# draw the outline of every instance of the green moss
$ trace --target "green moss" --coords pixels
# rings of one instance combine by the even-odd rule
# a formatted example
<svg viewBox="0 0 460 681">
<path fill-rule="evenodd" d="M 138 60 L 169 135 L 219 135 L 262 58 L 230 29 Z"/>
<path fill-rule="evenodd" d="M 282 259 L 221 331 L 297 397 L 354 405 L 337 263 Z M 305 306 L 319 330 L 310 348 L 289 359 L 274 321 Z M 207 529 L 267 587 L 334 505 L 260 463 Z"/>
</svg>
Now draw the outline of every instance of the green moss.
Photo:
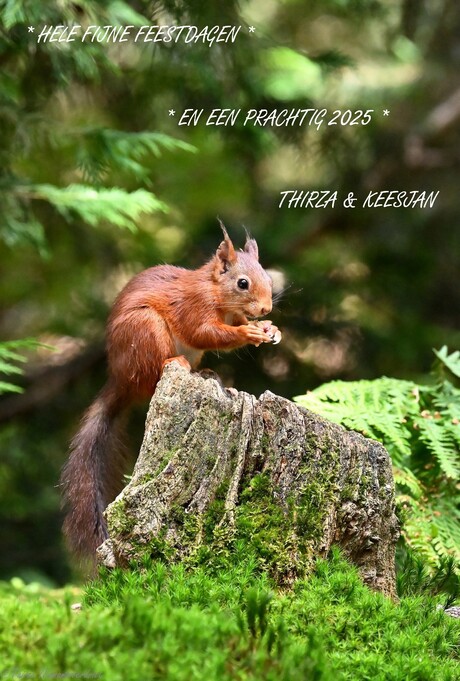
<svg viewBox="0 0 460 681">
<path fill-rule="evenodd" d="M 117 536 L 124 537 L 129 535 L 132 531 L 135 525 L 135 519 L 129 515 L 127 505 L 125 499 L 117 499 L 111 504 L 109 514 L 109 523 L 112 534 Z"/>
<path fill-rule="evenodd" d="M 320 466 L 314 458 L 306 459 L 301 468 L 300 472 L 304 481 L 297 495 L 290 498 L 289 502 L 295 513 L 295 521 L 297 533 L 308 546 L 310 551 L 314 548 L 315 543 L 321 538 L 325 521 L 329 508 L 336 502 L 339 491 L 337 480 L 340 458 L 339 451 L 325 438 L 326 447 Z"/>
<path fill-rule="evenodd" d="M 357 572 L 334 550 L 329 560 L 318 560 L 308 580 L 299 580 L 291 590 L 280 589 L 258 570 L 257 560 L 240 545 L 235 545 L 237 559 L 233 565 L 216 573 L 210 570 L 203 552 L 203 565 L 187 571 L 183 565 L 169 565 L 148 561 L 142 570 L 115 570 L 89 586 L 86 593 L 83 613 L 68 614 L 68 605 L 49 600 L 39 605 L 26 600 L 17 608 L 17 596 L 2 604 L 8 623 L 1 636 L 0 652 L 4 661 L 24 671 L 45 668 L 53 672 L 92 672 L 102 674 L 102 678 L 117 678 L 116 670 L 123 669 L 123 679 L 151 678 L 172 681 L 231 681 L 235 679 L 284 681 L 364 681 L 369 679 L 403 681 L 453 681 L 460 677 L 458 646 L 460 623 L 436 610 L 437 600 L 432 595 L 402 596 L 399 605 L 367 589 L 362 583 Z"/>
<path fill-rule="evenodd" d="M 265 452 L 269 451 L 270 447 L 270 439 L 267 433 L 264 431 L 261 438 L 261 452 Z"/>
<path fill-rule="evenodd" d="M 368 495 L 369 491 L 369 488 L 372 483 L 372 478 L 366 473 L 364 471 L 359 482 L 358 497 L 359 501 L 364 501 Z"/>
<path fill-rule="evenodd" d="M 292 507 L 282 508 L 279 502 L 274 496 L 272 483 L 268 474 L 259 474 L 254 476 L 241 494 L 240 503 L 235 512 L 235 535 L 238 540 L 242 540 L 255 555 L 259 568 L 266 571 L 279 583 L 290 583 L 294 577 L 304 575 L 310 563 L 310 557 L 304 552 L 300 554 L 295 528 L 295 515 Z"/>
<path fill-rule="evenodd" d="M 372 478 L 357 465 L 352 474 L 348 474 L 347 482 L 343 488 L 340 495 L 342 501 L 365 502 L 369 491 L 369 487 L 372 482 Z"/>
<path fill-rule="evenodd" d="M 147 554 L 175 560 L 185 559 L 188 565 L 200 565 L 206 563 L 210 569 L 226 569 L 234 563 L 236 546 L 244 546 L 244 552 L 252 555 L 260 571 L 265 571 L 279 584 L 291 584 L 297 578 L 305 576 L 311 571 L 313 560 L 324 532 L 324 524 L 330 507 L 337 503 L 338 488 L 337 483 L 339 452 L 326 443 L 324 453 L 319 463 L 316 455 L 306 459 L 302 465 L 297 483 L 299 489 L 285 499 L 280 498 L 280 489 L 275 489 L 269 472 L 256 474 L 243 479 L 237 507 L 230 513 L 225 506 L 230 481 L 226 479 L 217 488 L 213 500 L 203 514 L 193 512 L 187 513 L 181 505 L 173 506 L 170 515 L 170 527 L 173 531 L 173 545 L 158 537 L 152 545 L 135 547 L 135 551 L 139 549 L 138 560 Z M 354 495 L 355 486 L 352 480 L 350 488 Z"/>
<path fill-rule="evenodd" d="M 310 579 L 298 581 L 292 590 L 278 590 L 265 574 L 261 575 L 251 554 L 236 545 L 237 559 L 234 565 L 215 574 L 205 565 L 187 571 L 183 565 L 168 565 L 160 561 L 145 560 L 142 569 L 105 571 L 87 587 L 81 612 L 71 610 L 71 603 L 83 599 L 74 587 L 66 591 L 20 588 L 4 583 L 0 586 L 0 608 L 3 626 L 0 633 L 0 676 L 10 679 L 20 675 L 24 678 L 94 676 L 102 680 L 207 681 L 307 681 L 385 681 L 454 681 L 460 677 L 459 650 L 460 622 L 435 609 L 439 599 L 430 594 L 412 596 L 402 595 L 400 603 L 396 604 L 366 588 L 353 568 L 335 550 L 329 560 L 318 560 Z"/>
<path fill-rule="evenodd" d="M 225 511 L 225 503 L 224 499 L 215 499 L 210 505 L 203 518 L 204 539 L 208 542 L 212 542 L 214 529 L 223 518 Z"/>
<path fill-rule="evenodd" d="M 172 505 L 169 514 L 169 516 L 172 522 L 180 526 L 184 524 L 185 517 L 186 515 L 185 510 L 183 506 L 179 504 Z"/>
<path fill-rule="evenodd" d="M 206 453 L 205 460 L 206 469 L 208 473 L 212 470 L 216 462 L 216 456 L 215 452 L 212 452 L 208 450 Z"/>
<path fill-rule="evenodd" d="M 266 501 L 268 495 L 272 494 L 272 484 L 268 474 L 258 474 L 243 483 L 243 489 L 240 497 L 241 505 L 249 501 L 255 502 L 256 501 Z"/>
<path fill-rule="evenodd" d="M 135 536 L 129 538 L 129 544 L 130 548 L 129 555 L 127 556 L 131 569 L 136 570 L 140 569 L 144 565 L 152 561 L 159 561 L 167 564 L 177 559 L 177 547 L 170 541 L 166 538 L 167 530 L 164 526 L 158 535 L 150 537 L 148 541 L 136 540 Z"/>
<path fill-rule="evenodd" d="M 202 519 L 200 515 L 196 513 L 187 513 L 182 506 L 174 506 L 171 515 L 172 524 L 178 537 L 179 552 L 183 555 L 188 555 L 193 549 L 202 533 Z"/>
<path fill-rule="evenodd" d="M 214 499 L 203 514 L 187 513 L 181 505 L 173 506 L 170 514 L 171 526 L 174 530 L 174 547 L 158 537 L 151 545 L 139 547 L 139 560 L 147 553 L 155 556 L 186 560 L 188 565 L 206 564 L 212 569 L 225 569 L 234 563 L 236 546 L 244 546 L 246 553 L 253 555 L 259 570 L 266 571 L 278 584 L 291 584 L 295 578 L 305 576 L 311 569 L 317 545 L 323 534 L 323 527 L 329 504 L 334 502 L 336 493 L 335 476 L 329 472 L 324 474 L 324 480 L 308 482 L 313 476 L 302 475 L 307 479 L 298 493 L 283 501 L 275 489 L 268 473 L 258 474 L 243 482 L 238 505 L 230 514 L 224 506 L 228 494 L 229 480 L 223 481 L 216 491 Z"/>
<path fill-rule="evenodd" d="M 314 542 L 322 537 L 324 521 L 328 511 L 328 501 L 332 501 L 333 495 L 330 494 L 330 490 L 324 487 L 321 483 L 315 481 L 310 483 L 305 484 L 295 502 L 296 512 L 296 527 L 299 535 L 303 537 L 305 540 Z"/>
<path fill-rule="evenodd" d="M 215 493 L 215 499 L 218 500 L 225 500 L 227 496 L 230 484 L 230 480 L 228 479 L 224 479 L 218 486 Z"/>
<path fill-rule="evenodd" d="M 343 489 L 341 495 L 342 502 L 353 501 L 356 499 L 355 493 L 357 491 L 355 490 L 355 486 L 351 484 L 346 484 Z"/>
<path fill-rule="evenodd" d="M 150 479 L 154 479 L 161 473 L 177 452 L 179 448 L 175 447 L 163 454 L 156 468 L 155 473 L 149 476 L 148 473 L 145 477 L 147 478 L 146 483 Z M 140 484 L 142 484 L 143 479 L 142 477 Z"/>
<path fill-rule="evenodd" d="M 228 492 L 229 484 L 229 480 L 223 480 L 216 490 L 214 500 L 212 501 L 205 514 L 191 513 L 187 513 L 183 506 L 177 505 L 171 509 L 170 517 L 175 530 L 180 537 L 179 542 L 181 549 L 181 553 L 187 555 L 189 559 L 191 555 L 196 553 L 198 540 L 203 541 L 212 545 L 214 551 L 216 548 L 215 544 L 218 538 L 216 532 L 216 528 L 224 516 L 225 512 L 225 500 Z"/>
<path fill-rule="evenodd" d="M 164 536 L 160 535 L 151 539 L 146 547 L 143 547 L 143 553 L 148 556 L 153 560 L 159 560 L 168 563 L 174 558 L 175 552 L 174 547 L 166 540 Z"/>
<path fill-rule="evenodd" d="M 144 475 L 140 478 L 136 480 L 136 485 L 140 485 L 138 486 L 144 485 L 148 483 L 157 478 L 157 473 L 155 474 L 146 474 Z"/>
</svg>

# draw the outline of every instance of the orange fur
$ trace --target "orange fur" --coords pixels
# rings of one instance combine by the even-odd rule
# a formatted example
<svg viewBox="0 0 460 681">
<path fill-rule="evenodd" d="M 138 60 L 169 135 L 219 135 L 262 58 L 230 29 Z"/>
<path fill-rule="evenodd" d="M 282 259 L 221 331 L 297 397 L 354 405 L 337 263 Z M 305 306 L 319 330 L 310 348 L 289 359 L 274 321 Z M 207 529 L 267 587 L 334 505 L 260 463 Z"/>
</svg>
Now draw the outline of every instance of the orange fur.
<svg viewBox="0 0 460 681">
<path fill-rule="evenodd" d="M 152 396 L 165 364 L 174 357 L 180 357 L 183 365 L 196 368 L 205 350 L 226 350 L 271 341 L 276 328 L 269 322 L 260 325 L 248 323 L 248 317 L 262 317 L 272 309 L 271 279 L 258 262 L 258 249 L 255 241 L 248 238 L 243 251 L 236 251 L 223 226 L 224 238 L 212 259 L 196 271 L 165 265 L 150 268 L 136 275 L 118 295 L 110 315 L 107 328 L 108 380 L 104 389 L 85 415 L 80 429 L 72 442 L 69 459 L 63 470 L 64 502 L 68 510 L 64 530 L 71 550 L 81 557 L 94 558 L 96 548 L 108 536 L 102 511 L 121 488 L 125 457 L 124 451 L 115 434 L 120 415 L 133 403 Z M 242 289 L 238 284 L 244 278 L 248 283 L 248 289 Z"/>
</svg>

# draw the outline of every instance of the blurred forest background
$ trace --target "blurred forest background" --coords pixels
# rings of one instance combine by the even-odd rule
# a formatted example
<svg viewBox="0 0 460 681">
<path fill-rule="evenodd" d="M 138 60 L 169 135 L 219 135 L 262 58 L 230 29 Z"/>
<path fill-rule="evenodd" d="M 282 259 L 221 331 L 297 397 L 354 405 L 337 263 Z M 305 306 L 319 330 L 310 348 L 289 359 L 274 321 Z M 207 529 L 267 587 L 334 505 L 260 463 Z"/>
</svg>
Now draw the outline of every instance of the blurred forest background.
<svg viewBox="0 0 460 681">
<path fill-rule="evenodd" d="M 209 358 L 204 364 L 217 369 L 227 383 L 257 394 L 267 388 L 289 398 L 333 379 L 370 379 L 384 375 L 417 380 L 430 370 L 433 347 L 460 348 L 460 11 L 457 0 L 255 0 L 220 3 L 203 0 L 132 1 L 0 0 L 0 342 L 32 338 L 55 349 L 1 344 L 4 369 L 16 365 L 14 353 L 25 355 L 24 376 L 6 376 L 4 381 L 22 385 L 23 393 L 11 393 L 4 384 L 0 401 L 0 523 L 2 530 L 0 577 L 48 578 L 60 584 L 71 574 L 61 540 L 58 480 L 69 440 L 83 411 L 105 381 L 104 325 L 111 302 L 126 280 L 140 269 L 163 262 L 196 267 L 213 253 L 221 239 L 216 216 L 221 216 L 235 242 L 242 245 L 245 224 L 258 241 L 263 265 L 281 271 L 286 291 L 271 319 L 284 331 L 282 344 Z M 149 43 L 39 43 L 36 38 L 41 26 L 71 23 L 86 25 L 143 25 L 147 24 L 242 25 L 236 44 L 196 45 Z M 368 126 L 303 128 L 177 126 L 184 108 L 263 108 L 372 109 L 376 112 Z M 371 190 L 441 190 L 433 209 L 324 209 L 278 208 L 280 190 L 293 189 L 333 189 L 363 197 Z M 140 410 L 132 425 L 134 451 L 142 434 L 144 411 Z"/>
</svg>

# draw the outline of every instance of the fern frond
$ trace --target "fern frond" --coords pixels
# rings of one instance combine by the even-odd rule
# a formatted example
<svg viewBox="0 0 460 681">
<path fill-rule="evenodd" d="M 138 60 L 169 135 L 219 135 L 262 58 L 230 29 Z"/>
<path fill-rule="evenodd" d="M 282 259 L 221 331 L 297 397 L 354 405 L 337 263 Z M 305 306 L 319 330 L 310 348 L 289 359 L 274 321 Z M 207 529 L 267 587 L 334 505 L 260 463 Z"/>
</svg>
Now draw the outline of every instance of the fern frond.
<svg viewBox="0 0 460 681">
<path fill-rule="evenodd" d="M 23 1 L 17 0 L 6 0 L 2 9 L 2 18 L 1 22 L 6 30 L 8 30 L 18 23 L 25 23 L 26 19 L 26 12 Z"/>
<path fill-rule="evenodd" d="M 24 363 L 28 360 L 19 350 L 34 349 L 38 347 L 43 347 L 52 348 L 32 339 L 20 339 L 22 340 L 9 341 L 0 343 L 0 374 L 7 375 L 22 375 L 24 372 L 21 366 L 16 365 Z M 22 388 L 14 384 L 0 380 L 0 395 L 9 392 L 15 392 L 19 393 L 23 391 Z"/>
<path fill-rule="evenodd" d="M 348 428 L 359 431 L 364 435 L 383 442 L 388 449 L 394 462 L 400 464 L 411 452 L 410 444 L 411 432 L 404 421 L 417 410 L 416 401 L 413 393 L 415 384 L 385 377 L 374 381 L 341 382 L 334 381 L 302 396 L 293 399 L 306 408 Z"/>
<path fill-rule="evenodd" d="M 23 389 L 20 387 L 14 384 L 2 381 L 0 381 L 0 395 L 7 393 L 22 393 Z"/>
<path fill-rule="evenodd" d="M 105 222 L 132 230 L 136 229 L 136 221 L 142 213 L 151 213 L 157 211 L 167 212 L 168 207 L 150 192 L 140 189 L 130 193 L 119 188 L 99 189 L 77 184 L 62 188 L 51 185 L 42 184 L 31 186 L 30 191 L 32 198 L 39 198 L 49 201 L 66 219 L 70 219 L 72 215 L 76 215 L 92 226 Z"/>
<path fill-rule="evenodd" d="M 47 255 L 44 229 L 42 224 L 36 220 L 27 206 L 14 195 L 15 186 L 12 181 L 8 182 L 3 181 L 0 191 L 0 204 L 2 207 L 2 220 L 0 224 L 0 238 L 8 247 L 13 248 L 19 244 L 30 243 L 37 247 L 42 256 Z"/>
<path fill-rule="evenodd" d="M 348 428 L 356 430 L 383 443 L 392 458 L 397 492 L 397 502 L 404 518 L 402 532 L 406 542 L 416 553 L 433 565 L 450 556 L 460 559 L 460 391 L 451 381 L 460 374 L 460 352 L 449 353 L 446 347 L 435 353 L 448 372 L 443 372 L 434 385 L 418 385 L 412 382 L 383 377 L 372 381 L 345 382 L 335 381 L 294 399 L 303 406 Z"/>
<path fill-rule="evenodd" d="M 460 421 L 460 390 L 447 381 L 444 381 L 437 386 L 433 394 L 433 404 L 437 411 L 446 419 L 458 424 Z"/>
<path fill-rule="evenodd" d="M 443 473 L 448 477 L 455 480 L 460 478 L 460 451 L 448 428 L 443 421 L 421 417 L 416 417 L 413 422 L 419 426 L 419 438 L 435 456 Z"/>
<path fill-rule="evenodd" d="M 136 11 L 134 8 L 130 7 L 128 3 L 116 1 L 114 2 L 110 2 L 105 9 L 107 16 L 110 21 L 111 25 L 127 25 L 131 24 L 135 26 L 142 26 L 145 22 L 145 17 Z"/>
<path fill-rule="evenodd" d="M 117 148 L 119 152 L 125 155 L 131 155 L 135 157 L 140 157 L 147 151 L 151 152 L 157 157 L 161 155 L 162 149 L 170 151 L 179 150 L 188 151 L 193 153 L 197 151 L 196 147 L 184 141 L 159 132 L 122 132 L 114 130 L 104 130 L 102 134 Z"/>
<path fill-rule="evenodd" d="M 394 466 L 393 470 L 393 474 L 396 485 L 407 488 L 411 495 L 415 499 L 419 499 L 422 495 L 424 491 L 421 484 L 414 473 L 409 468 Z"/>
<path fill-rule="evenodd" d="M 99 182 L 108 172 L 111 168 L 131 174 L 138 180 L 148 181 L 149 168 L 142 165 L 142 160 L 148 155 L 159 157 L 164 150 L 169 151 L 180 150 L 190 152 L 197 152 L 196 147 L 165 134 L 156 132 L 124 132 L 103 128 L 91 128 L 85 130 L 79 141 L 77 162 L 79 167 L 85 172 L 86 176 Z M 82 134 L 79 129 L 76 134 Z"/>
<path fill-rule="evenodd" d="M 431 506 L 432 518 L 432 523 L 434 530 L 435 537 L 433 539 L 433 545 L 438 556 L 449 555 L 453 556 L 458 560 L 460 557 L 460 512 L 457 504 L 444 500 L 440 500 Z"/>
<path fill-rule="evenodd" d="M 460 452 L 460 423 L 458 419 L 453 419 L 452 421 L 448 421 L 445 425 L 445 428 L 448 432 L 452 440 L 455 444 L 458 452 Z"/>
<path fill-rule="evenodd" d="M 432 565 L 437 564 L 444 557 L 453 556 L 456 560 L 460 559 L 460 516 L 456 503 L 435 502 L 431 504 L 425 500 L 421 501 L 416 500 L 409 496 L 399 495 L 398 505 L 404 508 L 405 519 L 402 528 L 402 532 L 407 544 L 419 555 Z"/>
<path fill-rule="evenodd" d="M 433 351 L 436 356 L 441 363 L 443 365 L 454 375 L 460 379 L 460 351 L 454 351 L 449 355 L 447 346 L 443 346 L 440 350 L 433 349 Z"/>
<path fill-rule="evenodd" d="M 420 557 L 429 564 L 433 564 L 437 562 L 438 554 L 432 542 L 431 527 L 429 518 L 420 502 L 408 495 L 400 495 L 398 499 L 398 507 L 404 509 L 404 520 L 401 531 L 407 545 Z"/>
</svg>

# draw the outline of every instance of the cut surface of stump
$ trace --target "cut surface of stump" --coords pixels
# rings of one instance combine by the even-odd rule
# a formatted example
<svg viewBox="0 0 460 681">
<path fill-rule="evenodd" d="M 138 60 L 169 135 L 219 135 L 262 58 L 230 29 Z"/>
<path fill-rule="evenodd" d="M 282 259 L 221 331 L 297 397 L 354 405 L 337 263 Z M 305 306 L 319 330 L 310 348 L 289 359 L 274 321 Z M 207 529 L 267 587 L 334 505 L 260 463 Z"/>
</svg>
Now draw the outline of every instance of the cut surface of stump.
<svg viewBox="0 0 460 681">
<path fill-rule="evenodd" d="M 139 562 L 146 556 L 202 562 L 219 552 L 232 550 L 243 545 L 279 584 L 290 585 L 296 578 L 308 575 L 316 557 L 326 557 L 333 544 L 339 545 L 350 561 L 357 566 L 365 583 L 391 597 L 395 596 L 394 551 L 399 532 L 394 509 L 394 486 L 389 455 L 381 444 L 338 426 L 284 398 L 267 391 L 258 399 L 247 393 L 224 389 L 218 380 L 188 371 L 174 362 L 166 366 L 151 403 L 147 418 L 144 439 L 131 481 L 106 511 L 110 538 L 99 549 L 101 561 L 110 566 Z"/>
</svg>

